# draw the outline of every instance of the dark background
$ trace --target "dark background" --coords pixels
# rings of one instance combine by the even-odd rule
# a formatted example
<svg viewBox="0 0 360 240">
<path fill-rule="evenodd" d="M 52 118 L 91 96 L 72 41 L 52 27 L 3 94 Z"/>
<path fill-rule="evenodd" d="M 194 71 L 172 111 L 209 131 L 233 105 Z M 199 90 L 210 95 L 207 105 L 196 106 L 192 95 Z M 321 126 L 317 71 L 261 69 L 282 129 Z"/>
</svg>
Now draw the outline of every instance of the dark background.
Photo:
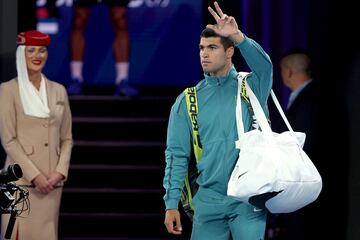
<svg viewBox="0 0 360 240">
<path fill-rule="evenodd" d="M 328 196 L 331 206 L 328 210 L 328 218 L 337 223 L 339 228 L 347 232 L 347 239 L 352 240 L 360 239 L 360 229 L 358 225 L 360 214 L 359 201 L 360 203 L 360 138 L 360 111 L 359 107 L 360 99 L 360 53 L 358 33 L 359 15 L 354 4 L 349 1 L 327 1 L 293 0 L 295 1 L 280 0 L 276 1 L 256 0 L 228 1 L 218 1 L 224 12 L 230 15 L 235 16 L 241 29 L 250 37 L 260 43 L 269 54 L 274 64 L 274 90 L 284 105 L 288 95 L 288 90 L 280 83 L 278 63 L 281 54 L 290 47 L 299 46 L 308 48 L 314 57 L 315 79 L 321 86 L 319 93 L 322 103 L 321 115 L 323 123 L 322 127 L 323 141 L 319 148 L 323 155 L 322 162 L 328 169 L 327 178 L 329 178 L 332 194 Z M 24 24 L 30 24 L 32 17 L 32 11 L 18 11 L 18 5 L 28 4 L 33 0 L 1 0 L 0 5 L 0 61 L 1 81 L 6 81 L 15 75 L 15 60 L 14 55 L 16 47 L 15 42 L 17 30 L 24 28 Z M 212 5 L 212 1 L 204 0 L 203 9 L 204 26 L 212 20 L 206 9 L 208 5 Z M 238 70 L 242 70 L 244 66 L 240 56 L 236 56 L 234 63 Z M 196 47 L 199 42 L 193 42 Z"/>
</svg>

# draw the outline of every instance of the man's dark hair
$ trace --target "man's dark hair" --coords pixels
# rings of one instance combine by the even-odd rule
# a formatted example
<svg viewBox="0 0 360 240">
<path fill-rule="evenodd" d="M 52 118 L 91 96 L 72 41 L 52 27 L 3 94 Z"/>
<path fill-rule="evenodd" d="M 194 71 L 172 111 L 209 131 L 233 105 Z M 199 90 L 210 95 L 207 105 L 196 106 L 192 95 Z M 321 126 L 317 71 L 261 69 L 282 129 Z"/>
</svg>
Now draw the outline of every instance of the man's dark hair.
<svg viewBox="0 0 360 240">
<path fill-rule="evenodd" d="M 200 38 L 206 38 L 215 37 L 219 37 L 222 44 L 225 50 L 229 48 L 230 47 L 234 47 L 234 43 L 229 37 L 225 37 L 221 36 L 218 34 L 213 30 L 209 28 L 205 28 L 201 33 Z"/>
</svg>

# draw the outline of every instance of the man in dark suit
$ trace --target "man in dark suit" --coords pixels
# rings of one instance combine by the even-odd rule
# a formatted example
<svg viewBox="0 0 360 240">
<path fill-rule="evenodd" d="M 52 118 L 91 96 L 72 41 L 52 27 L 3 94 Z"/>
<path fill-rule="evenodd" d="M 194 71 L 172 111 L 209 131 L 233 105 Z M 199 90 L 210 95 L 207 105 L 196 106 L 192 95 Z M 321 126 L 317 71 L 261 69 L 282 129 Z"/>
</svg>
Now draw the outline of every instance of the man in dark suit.
<svg viewBox="0 0 360 240">
<path fill-rule="evenodd" d="M 286 111 L 286 115 L 294 131 L 303 132 L 307 135 L 303 148 L 323 177 L 322 164 L 318 155 L 319 151 L 317 151 L 320 142 L 319 135 L 320 124 L 319 105 L 319 96 L 316 82 L 312 79 L 311 64 L 311 58 L 309 53 L 302 49 L 297 49 L 293 48 L 282 55 L 280 62 L 281 76 L 283 84 L 291 90 Z M 324 234 L 319 228 L 320 221 L 316 222 L 321 218 L 321 212 L 323 208 L 320 204 L 323 192 L 323 190 L 319 197 L 316 201 L 293 213 L 270 216 L 270 226 L 268 230 L 268 239 L 295 240 L 305 240 L 320 239 Z M 281 121 L 279 122 L 272 122 L 272 127 L 275 132 L 282 132 L 288 130 L 284 123 Z M 269 237 L 269 231 L 274 231 L 275 236 Z"/>
<path fill-rule="evenodd" d="M 281 75 L 284 85 L 288 87 L 291 91 L 288 101 L 286 115 L 291 125 L 295 131 L 306 132 L 306 139 L 303 150 L 312 158 L 314 154 L 314 147 L 316 139 L 316 130 L 318 108 L 319 99 L 316 99 L 319 95 L 316 89 L 316 85 L 312 78 L 311 59 L 309 54 L 305 50 L 299 49 L 291 49 L 282 56 L 280 63 Z"/>
</svg>

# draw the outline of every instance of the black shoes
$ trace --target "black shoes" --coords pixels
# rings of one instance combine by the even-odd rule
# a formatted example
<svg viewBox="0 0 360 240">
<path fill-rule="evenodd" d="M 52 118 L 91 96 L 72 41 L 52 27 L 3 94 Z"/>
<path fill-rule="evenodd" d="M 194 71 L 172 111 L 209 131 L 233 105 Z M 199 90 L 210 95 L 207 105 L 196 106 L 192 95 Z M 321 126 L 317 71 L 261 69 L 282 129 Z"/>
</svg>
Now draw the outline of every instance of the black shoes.
<svg viewBox="0 0 360 240">
<path fill-rule="evenodd" d="M 126 80 L 124 80 L 119 84 L 115 85 L 115 90 L 114 95 L 117 96 L 123 96 L 134 97 L 139 96 L 139 91 L 134 87 Z M 79 81 L 75 79 L 71 83 L 68 87 L 67 90 L 69 96 L 78 95 L 82 95 L 84 94 L 82 82 Z"/>
<path fill-rule="evenodd" d="M 79 81 L 75 79 L 76 80 L 73 80 L 69 86 L 68 85 L 67 91 L 69 95 L 82 95 L 83 93 L 82 83 Z"/>
<path fill-rule="evenodd" d="M 139 91 L 130 84 L 128 84 L 130 83 L 126 80 L 123 81 L 119 83 L 121 84 L 116 85 L 115 91 L 114 95 L 117 96 L 124 96 L 135 97 L 139 95 Z"/>
</svg>

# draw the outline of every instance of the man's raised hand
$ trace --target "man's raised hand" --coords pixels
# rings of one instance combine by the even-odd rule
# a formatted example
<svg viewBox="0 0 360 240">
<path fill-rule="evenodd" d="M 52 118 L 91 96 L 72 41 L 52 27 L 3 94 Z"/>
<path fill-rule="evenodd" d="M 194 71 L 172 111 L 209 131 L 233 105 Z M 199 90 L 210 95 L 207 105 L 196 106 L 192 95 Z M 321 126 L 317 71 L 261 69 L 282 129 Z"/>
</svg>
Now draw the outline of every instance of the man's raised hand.
<svg viewBox="0 0 360 240">
<path fill-rule="evenodd" d="M 238 26 L 234 17 L 224 14 L 217 2 L 214 2 L 214 4 L 216 11 L 211 7 L 209 5 L 208 9 L 211 14 L 214 18 L 217 24 L 213 25 L 209 24 L 205 27 L 212 29 L 218 34 L 221 36 L 225 37 L 229 37 L 236 43 L 238 43 L 242 41 L 244 37 L 243 36 L 242 32 L 238 29 Z"/>
</svg>

